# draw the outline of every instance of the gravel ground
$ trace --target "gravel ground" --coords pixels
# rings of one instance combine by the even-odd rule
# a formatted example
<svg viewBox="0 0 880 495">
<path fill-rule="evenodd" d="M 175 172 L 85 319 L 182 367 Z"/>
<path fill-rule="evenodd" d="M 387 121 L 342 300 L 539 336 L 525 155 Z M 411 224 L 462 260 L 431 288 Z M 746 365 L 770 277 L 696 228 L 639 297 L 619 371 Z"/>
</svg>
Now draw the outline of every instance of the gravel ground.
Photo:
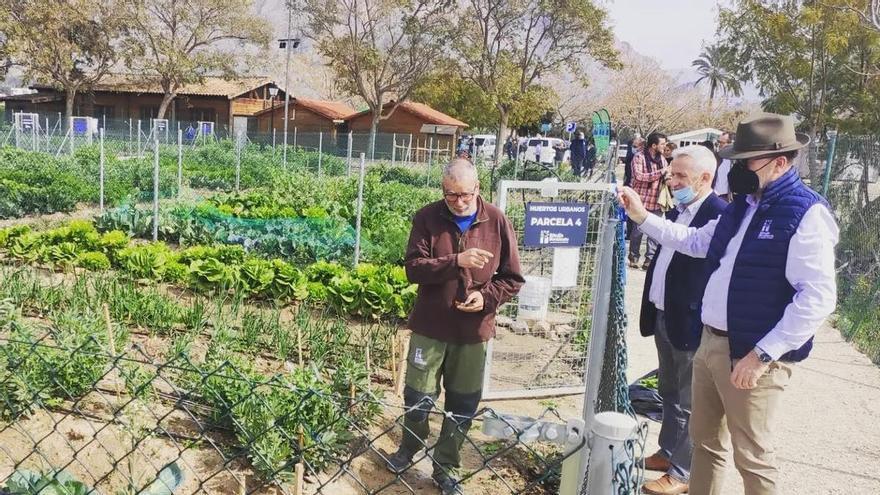
<svg viewBox="0 0 880 495">
<path fill-rule="evenodd" d="M 880 368 L 846 342 L 831 324 L 826 323 L 816 336 L 814 349 L 808 359 L 795 367 L 790 384 L 784 395 L 781 412 L 779 416 L 776 445 L 780 471 L 781 494 L 815 495 L 822 494 L 880 494 Z M 635 324 L 639 313 L 640 298 L 645 276 L 641 270 L 629 270 L 626 299 L 630 325 L 628 331 L 629 368 L 628 375 L 631 381 L 657 367 L 657 359 L 653 339 L 641 337 Z M 743 494 L 742 481 L 733 466 L 731 456 L 723 495 Z M 648 454 L 656 451 L 659 423 L 650 422 Z M 655 473 L 648 473 L 649 478 L 657 477 Z"/>
</svg>

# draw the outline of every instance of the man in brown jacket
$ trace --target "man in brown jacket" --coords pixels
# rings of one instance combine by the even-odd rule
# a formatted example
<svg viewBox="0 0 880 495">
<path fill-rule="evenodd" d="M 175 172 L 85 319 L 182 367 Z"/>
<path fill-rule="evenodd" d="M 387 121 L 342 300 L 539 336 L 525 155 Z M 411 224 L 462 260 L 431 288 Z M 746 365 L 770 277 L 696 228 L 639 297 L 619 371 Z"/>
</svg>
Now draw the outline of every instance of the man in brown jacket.
<svg viewBox="0 0 880 495">
<path fill-rule="evenodd" d="M 515 235 L 511 224 L 500 209 L 480 198 L 476 167 L 467 159 L 455 158 L 444 168 L 442 182 L 444 199 L 427 205 L 415 214 L 405 259 L 405 267 L 409 281 L 419 284 L 419 293 L 408 324 L 414 333 L 410 341 L 404 395 L 406 408 L 401 447 L 387 461 L 388 469 L 399 474 L 411 465 L 416 454 L 430 444 L 425 442 L 429 434 L 428 418 L 433 402 L 438 398 L 441 377 L 445 391 L 445 416 L 437 444 L 433 445 L 434 480 L 444 495 L 462 493 L 453 471 L 460 466 L 460 450 L 481 397 L 487 343 L 495 334 L 495 311 L 517 293 L 523 284 Z"/>
</svg>

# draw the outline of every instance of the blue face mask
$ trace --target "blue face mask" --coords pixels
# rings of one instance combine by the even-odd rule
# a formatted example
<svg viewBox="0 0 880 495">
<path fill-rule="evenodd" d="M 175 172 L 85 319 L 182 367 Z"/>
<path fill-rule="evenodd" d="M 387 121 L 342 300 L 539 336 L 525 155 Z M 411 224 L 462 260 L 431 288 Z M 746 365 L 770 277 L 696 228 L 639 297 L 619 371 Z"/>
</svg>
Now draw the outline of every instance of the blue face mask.
<svg viewBox="0 0 880 495">
<path fill-rule="evenodd" d="M 683 188 L 673 191 L 673 197 L 676 204 L 687 204 L 693 201 L 696 197 L 696 193 L 691 186 L 688 186 Z"/>
</svg>

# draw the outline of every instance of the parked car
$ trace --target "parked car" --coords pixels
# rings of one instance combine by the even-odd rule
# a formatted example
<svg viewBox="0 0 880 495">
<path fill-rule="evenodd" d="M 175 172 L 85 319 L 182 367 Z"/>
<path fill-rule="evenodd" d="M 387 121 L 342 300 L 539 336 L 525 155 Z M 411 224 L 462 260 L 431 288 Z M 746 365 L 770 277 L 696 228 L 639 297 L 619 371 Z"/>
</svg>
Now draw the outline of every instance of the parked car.
<svg viewBox="0 0 880 495">
<path fill-rule="evenodd" d="M 563 161 L 570 161 L 570 151 L 564 140 L 556 138 L 541 137 L 539 138 L 529 138 L 524 157 L 524 161 L 540 162 L 541 164 L 552 165 L 556 154 L 555 146 L 563 144 L 566 148 Z M 540 157 L 536 157 L 536 149 L 539 142 L 541 146 Z"/>
</svg>

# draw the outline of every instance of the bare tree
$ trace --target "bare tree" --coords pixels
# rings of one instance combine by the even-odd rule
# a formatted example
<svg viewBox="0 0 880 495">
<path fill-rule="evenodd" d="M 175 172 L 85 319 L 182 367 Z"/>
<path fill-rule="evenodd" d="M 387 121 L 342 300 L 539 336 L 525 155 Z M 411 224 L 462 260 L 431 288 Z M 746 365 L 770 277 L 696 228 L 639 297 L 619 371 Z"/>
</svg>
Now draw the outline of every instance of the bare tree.
<svg viewBox="0 0 880 495">
<path fill-rule="evenodd" d="M 252 0 L 190 0 L 183 2 L 176 0 L 119 0 L 122 4 L 126 21 L 124 44 L 127 49 L 129 67 L 143 76 L 155 80 L 165 92 L 158 111 L 158 118 L 163 118 L 168 107 L 182 86 L 202 81 L 206 75 L 215 74 L 233 77 L 243 60 L 244 53 L 232 43 L 266 45 L 270 39 L 271 31 L 266 21 L 251 14 Z"/>
<path fill-rule="evenodd" d="M 645 136 L 655 131 L 669 131 L 682 128 L 693 113 L 699 109 L 703 98 L 690 84 L 680 84 L 660 67 L 655 60 L 634 58 L 627 61 L 623 70 L 613 76 L 608 85 L 609 91 L 603 95 L 599 102 L 608 109 L 620 129 L 629 129 Z"/>
<path fill-rule="evenodd" d="M 306 21 L 306 36 L 315 41 L 318 50 L 326 59 L 336 75 L 338 86 L 346 92 L 361 97 L 372 112 L 370 139 L 371 155 L 380 120 L 390 117 L 400 103 L 406 100 L 417 85 L 426 79 L 438 58 L 443 54 L 449 31 L 448 15 L 452 4 L 451 0 L 301 0 L 301 9 Z M 394 104 L 385 108 L 392 99 Z"/>
<path fill-rule="evenodd" d="M 116 2 L 112 0 L 73 0 L 61 2 L 50 0 L 7 0 L 0 3 L 0 35 L 4 40 L 10 63 L 24 68 L 24 80 L 34 80 L 55 85 L 65 92 L 65 114 L 68 122 L 72 115 L 77 93 L 88 89 L 105 77 L 117 60 L 117 52 L 114 46 L 121 24 Z"/>
<path fill-rule="evenodd" d="M 453 45 L 460 59 L 462 72 L 492 98 L 498 113 L 498 125 L 495 155 L 496 160 L 500 159 L 512 106 L 545 77 L 566 70 L 586 82 L 582 61 L 586 57 L 591 57 L 607 66 L 618 66 L 617 53 L 613 46 L 613 36 L 606 25 L 606 12 L 590 0 L 468 0 L 463 19 L 468 19 L 456 37 Z"/>
</svg>

